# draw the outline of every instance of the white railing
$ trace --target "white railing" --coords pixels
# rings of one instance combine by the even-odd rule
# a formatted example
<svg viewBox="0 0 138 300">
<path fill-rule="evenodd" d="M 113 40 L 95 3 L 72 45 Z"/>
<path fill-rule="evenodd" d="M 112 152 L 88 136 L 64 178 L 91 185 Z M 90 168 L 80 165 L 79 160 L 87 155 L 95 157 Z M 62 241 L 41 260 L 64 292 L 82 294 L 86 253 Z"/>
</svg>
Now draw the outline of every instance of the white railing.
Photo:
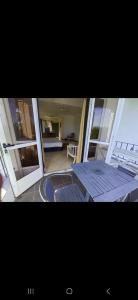
<svg viewBox="0 0 138 300">
<path fill-rule="evenodd" d="M 119 164 L 123 164 L 130 167 L 131 168 L 136 170 L 137 173 L 138 171 L 138 145 L 131 143 L 124 142 L 120 141 L 116 141 L 115 144 L 113 152 L 111 158 L 111 163 L 113 163 L 114 165 L 115 160 L 117 165 Z"/>
<path fill-rule="evenodd" d="M 115 147 L 117 147 L 117 148 L 126 150 L 131 151 L 138 152 L 138 145 L 137 145 L 133 143 L 129 143 L 120 141 L 116 141 L 115 143 Z"/>
</svg>

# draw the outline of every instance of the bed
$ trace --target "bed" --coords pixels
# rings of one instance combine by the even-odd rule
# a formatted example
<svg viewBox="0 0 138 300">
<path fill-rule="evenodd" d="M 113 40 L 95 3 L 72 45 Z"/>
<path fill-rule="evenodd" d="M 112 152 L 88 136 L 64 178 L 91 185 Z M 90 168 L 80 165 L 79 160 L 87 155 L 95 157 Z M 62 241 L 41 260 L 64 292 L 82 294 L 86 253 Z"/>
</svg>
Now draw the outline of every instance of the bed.
<svg viewBox="0 0 138 300">
<path fill-rule="evenodd" d="M 51 137 L 49 138 L 43 138 L 43 145 L 44 151 L 48 152 L 49 150 L 49 152 L 52 151 L 59 151 L 63 150 L 63 142 L 58 139 L 60 138 Z"/>
</svg>

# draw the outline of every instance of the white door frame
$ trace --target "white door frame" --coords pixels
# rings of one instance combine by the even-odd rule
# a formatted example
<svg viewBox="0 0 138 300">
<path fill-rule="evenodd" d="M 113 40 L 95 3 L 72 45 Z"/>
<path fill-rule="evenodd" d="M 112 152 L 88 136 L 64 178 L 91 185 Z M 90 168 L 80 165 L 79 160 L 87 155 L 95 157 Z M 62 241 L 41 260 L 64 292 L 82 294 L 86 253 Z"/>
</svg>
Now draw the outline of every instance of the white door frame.
<svg viewBox="0 0 138 300">
<path fill-rule="evenodd" d="M 43 177 L 43 168 L 42 153 L 40 137 L 39 119 L 38 116 L 37 100 L 36 98 L 32 98 L 32 105 L 34 117 L 35 130 L 36 134 L 36 140 L 34 141 L 27 142 L 20 144 L 18 143 L 14 146 L 8 147 L 8 153 L 6 153 L 3 149 L 4 158 L 7 169 L 11 184 L 15 197 L 17 197 L 28 189 Z M 32 146 L 32 145 L 36 145 L 37 147 L 39 164 L 39 168 L 34 171 L 33 172 L 18 180 L 16 178 L 15 172 L 13 166 L 11 158 L 10 153 L 9 151 L 18 149 L 20 148 Z M 11 135 L 10 129 L 8 125 L 8 121 L 6 113 L 4 101 L 8 102 L 8 98 L 0 98 L 0 128 L 2 145 L 4 143 L 10 142 L 9 138 Z"/>
<path fill-rule="evenodd" d="M 114 141 L 115 141 L 118 130 L 120 123 L 123 111 L 125 100 L 125 98 L 119 98 L 114 122 L 110 139 L 109 143 L 90 139 L 92 125 L 94 114 L 94 112 L 95 98 L 90 98 L 89 108 L 87 124 L 86 136 L 85 143 L 84 153 L 83 162 L 87 162 L 88 160 L 89 143 L 101 144 L 109 147 L 108 148 L 108 149 L 105 162 L 108 163 L 110 163 L 110 161 L 114 145 Z"/>
</svg>

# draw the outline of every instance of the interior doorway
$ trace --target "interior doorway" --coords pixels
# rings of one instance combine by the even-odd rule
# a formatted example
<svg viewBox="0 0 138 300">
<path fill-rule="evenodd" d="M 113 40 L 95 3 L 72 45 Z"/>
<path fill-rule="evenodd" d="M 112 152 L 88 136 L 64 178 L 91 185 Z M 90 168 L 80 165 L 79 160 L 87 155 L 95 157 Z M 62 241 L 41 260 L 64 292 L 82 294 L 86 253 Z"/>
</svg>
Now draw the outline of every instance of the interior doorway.
<svg viewBox="0 0 138 300">
<path fill-rule="evenodd" d="M 38 98 L 39 114 L 40 125 L 41 131 L 41 137 L 42 143 L 44 168 L 45 174 L 57 171 L 65 171 L 71 169 L 72 162 L 73 163 L 79 162 L 78 156 L 82 146 L 80 142 L 80 138 L 82 138 L 82 134 L 83 128 L 81 125 L 82 121 L 82 110 L 83 112 L 83 118 L 84 116 L 83 105 L 85 100 L 82 98 Z"/>
<path fill-rule="evenodd" d="M 82 155 L 83 141 L 84 121 L 85 117 L 86 99 L 78 98 L 56 98 L 52 99 L 20 98 L 0 98 L 0 144 L 1 148 L 0 163 L 0 170 L 6 182 L 6 178 L 8 179 L 9 189 L 9 195 L 6 201 L 14 201 L 17 198 L 32 187 L 47 173 L 67 171 L 71 168 L 72 163 L 80 162 Z M 11 195 L 13 199 L 11 200 Z"/>
</svg>

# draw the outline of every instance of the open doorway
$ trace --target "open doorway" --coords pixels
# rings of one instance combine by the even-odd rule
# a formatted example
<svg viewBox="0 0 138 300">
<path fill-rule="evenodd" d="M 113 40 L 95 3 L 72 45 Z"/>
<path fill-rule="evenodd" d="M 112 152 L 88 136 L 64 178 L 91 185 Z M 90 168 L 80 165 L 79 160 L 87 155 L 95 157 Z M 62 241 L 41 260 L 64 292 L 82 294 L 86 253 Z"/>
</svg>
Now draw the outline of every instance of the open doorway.
<svg viewBox="0 0 138 300">
<path fill-rule="evenodd" d="M 2 202 L 10 199 L 13 194 L 13 200 L 21 195 L 32 187 L 46 174 L 57 171 L 70 171 L 72 163 L 80 163 L 82 156 L 82 150 L 84 142 L 83 136 L 84 134 L 84 124 L 86 105 L 87 99 L 83 99 L 79 98 L 71 99 L 66 98 L 62 99 L 57 98 L 53 99 L 19 98 L 0 98 L 0 172 L 4 180 L 4 183 L 2 193 Z"/>
<path fill-rule="evenodd" d="M 81 145 L 80 140 L 82 133 L 80 136 L 83 109 L 84 99 L 80 98 L 39 98 L 38 101 L 39 109 L 39 113 L 41 132 L 42 141 L 43 157 L 44 167 L 45 173 L 54 172 L 56 171 L 67 170 L 71 168 L 72 163 L 79 162 L 77 158 Z"/>
</svg>

